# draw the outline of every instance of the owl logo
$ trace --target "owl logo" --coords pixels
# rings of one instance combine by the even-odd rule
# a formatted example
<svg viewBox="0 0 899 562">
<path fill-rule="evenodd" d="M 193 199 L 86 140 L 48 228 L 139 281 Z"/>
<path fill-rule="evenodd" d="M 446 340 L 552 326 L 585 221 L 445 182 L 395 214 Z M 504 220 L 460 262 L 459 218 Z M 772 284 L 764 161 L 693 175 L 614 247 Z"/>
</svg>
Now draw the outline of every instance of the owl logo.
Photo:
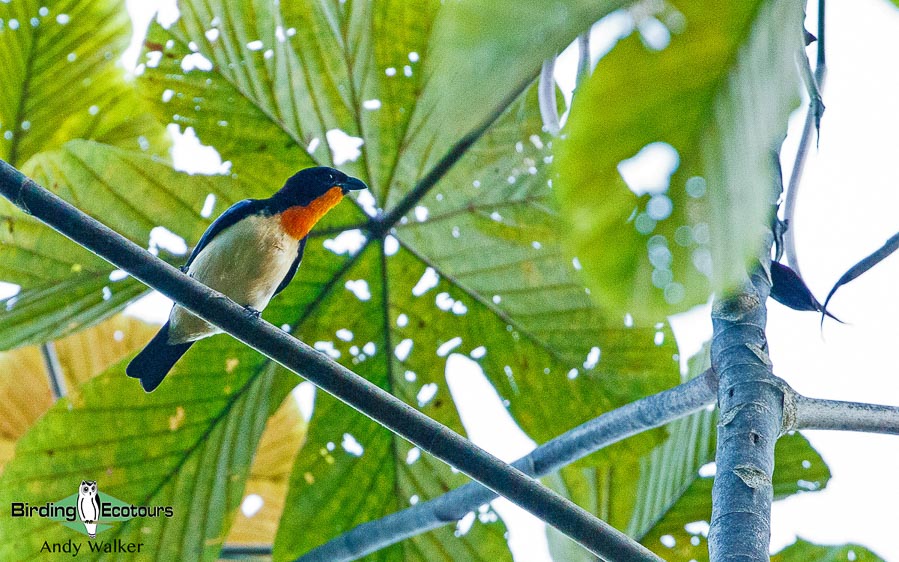
<svg viewBox="0 0 899 562">
<path fill-rule="evenodd" d="M 98 497 L 98 493 L 96 481 L 82 481 L 79 487 L 78 492 L 77 507 L 80 518 L 83 523 L 90 539 L 96 538 L 96 527 L 100 512 Z"/>
</svg>

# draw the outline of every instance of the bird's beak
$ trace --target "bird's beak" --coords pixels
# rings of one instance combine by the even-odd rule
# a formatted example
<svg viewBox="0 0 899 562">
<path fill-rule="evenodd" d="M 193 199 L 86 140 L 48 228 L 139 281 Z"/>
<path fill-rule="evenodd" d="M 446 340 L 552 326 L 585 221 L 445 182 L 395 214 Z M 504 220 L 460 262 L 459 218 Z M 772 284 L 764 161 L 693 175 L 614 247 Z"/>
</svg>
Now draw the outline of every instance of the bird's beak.
<svg viewBox="0 0 899 562">
<path fill-rule="evenodd" d="M 349 177 L 348 179 L 340 184 L 338 184 L 342 189 L 344 195 L 353 190 L 361 190 L 369 188 L 365 183 L 358 179 L 353 177 Z"/>
</svg>

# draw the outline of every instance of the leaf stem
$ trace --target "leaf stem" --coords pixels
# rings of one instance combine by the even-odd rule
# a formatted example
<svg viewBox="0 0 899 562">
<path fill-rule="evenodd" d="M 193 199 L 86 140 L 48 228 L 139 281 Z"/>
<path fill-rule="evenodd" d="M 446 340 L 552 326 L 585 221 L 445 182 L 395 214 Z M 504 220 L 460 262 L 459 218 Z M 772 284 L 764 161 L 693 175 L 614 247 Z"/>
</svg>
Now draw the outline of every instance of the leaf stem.
<svg viewBox="0 0 899 562">
<path fill-rule="evenodd" d="M 578 62 L 576 84 L 578 87 L 589 77 L 592 69 L 591 61 L 590 42 L 590 28 L 589 30 L 578 36 L 577 45 L 578 43 Z"/>
<path fill-rule="evenodd" d="M 814 76 L 805 76 L 811 99 L 804 126 L 795 158 L 784 205 L 784 219 L 788 226 L 784 235 L 784 248 L 788 265 L 802 278 L 795 242 L 795 213 L 801 180 L 811 143 L 813 129 L 817 130 L 823 108 L 821 100 L 826 74 L 825 43 L 825 0 L 818 0 L 818 15 L 816 61 Z M 808 63 L 806 59 L 800 63 L 801 67 L 807 69 Z"/>
<path fill-rule="evenodd" d="M 542 67 L 539 79 L 538 92 L 538 101 L 544 129 L 551 135 L 556 136 L 560 131 L 560 121 L 557 106 L 554 74 L 555 62 L 555 56 L 545 60 Z"/>
</svg>

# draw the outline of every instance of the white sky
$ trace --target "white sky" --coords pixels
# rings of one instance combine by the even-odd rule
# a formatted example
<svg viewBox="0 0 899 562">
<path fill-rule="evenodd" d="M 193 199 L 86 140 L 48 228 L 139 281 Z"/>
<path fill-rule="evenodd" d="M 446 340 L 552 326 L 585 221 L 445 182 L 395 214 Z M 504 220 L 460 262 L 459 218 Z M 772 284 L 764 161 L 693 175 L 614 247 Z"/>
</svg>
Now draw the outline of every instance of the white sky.
<svg viewBox="0 0 899 562">
<path fill-rule="evenodd" d="M 885 0 L 828 3 L 827 39 L 829 72 L 823 99 L 826 105 L 819 150 L 812 150 L 807 165 L 795 223 L 799 258 L 806 281 L 820 299 L 844 271 L 899 230 L 899 173 L 896 132 L 899 128 L 899 72 L 895 71 L 899 50 L 899 12 Z M 770 301 L 768 335 L 776 373 L 804 395 L 899 405 L 899 362 L 896 355 L 899 294 L 895 288 L 899 272 L 899 256 L 894 256 L 838 293 L 830 309 L 849 325 L 827 322 L 822 338 L 816 314 L 794 312 Z M 774 504 L 772 551 L 792 542 L 796 535 L 821 543 L 859 542 L 888 560 L 899 560 L 897 535 L 899 493 L 894 481 L 899 471 L 899 443 L 895 437 L 827 432 L 806 432 L 834 474 L 826 491 L 800 495 Z M 449 356 L 447 377 L 469 435 L 478 444 L 508 461 L 532 450 L 534 443 L 515 426 L 481 373 L 454 354 Z M 516 560 L 530 562 L 548 560 L 542 524 L 501 499 L 496 506 L 508 523 Z M 694 349 L 712 332 L 705 312 L 677 326 L 679 343 Z M 164 5 L 170 19 L 172 0 L 128 0 L 129 9 L 138 21 L 147 19 L 157 5 Z M 791 160 L 803 115 L 795 116 L 784 153 Z M 154 296 L 142 309 L 163 314 L 146 314 L 162 321 L 169 306 Z M 568 53 L 559 61 L 561 86 L 571 90 L 563 75 L 573 53 Z M 124 60 L 136 61 L 141 39 L 137 37 Z M 808 28 L 814 30 L 815 13 L 811 13 Z"/>
</svg>

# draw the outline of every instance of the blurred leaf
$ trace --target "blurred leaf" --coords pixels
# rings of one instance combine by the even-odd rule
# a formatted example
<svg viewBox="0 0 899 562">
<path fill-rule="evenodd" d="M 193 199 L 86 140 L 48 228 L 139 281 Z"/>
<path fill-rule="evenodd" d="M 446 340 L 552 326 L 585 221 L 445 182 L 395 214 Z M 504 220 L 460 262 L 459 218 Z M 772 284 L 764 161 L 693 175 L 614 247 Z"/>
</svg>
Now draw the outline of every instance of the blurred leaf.
<svg viewBox="0 0 899 562">
<path fill-rule="evenodd" d="M 429 75 L 435 90 L 441 92 L 441 97 L 423 99 L 435 106 L 431 113 L 444 119 L 447 127 L 473 128 L 480 116 L 478 110 L 494 108 L 501 104 L 507 93 L 519 85 L 536 78 L 544 60 L 561 52 L 580 34 L 607 15 L 634 3 L 622 0 L 554 0 L 550 2 L 538 0 L 498 0 L 487 2 L 476 0 L 459 0 L 445 3 L 436 20 L 429 55 L 435 61 Z M 478 77 L 474 87 L 472 77 Z"/>
<path fill-rule="evenodd" d="M 0 52 L 0 80 L 5 86 L 0 102 L 0 158 L 19 167 L 36 153 L 56 149 L 73 138 L 88 138 L 134 150 L 142 149 L 161 154 L 167 147 L 163 128 L 138 107 L 138 98 L 117 62 L 128 43 L 131 30 L 130 19 L 123 0 L 19 0 L 0 3 Z"/>
<path fill-rule="evenodd" d="M 771 557 L 772 562 L 840 562 L 848 560 L 858 562 L 882 562 L 883 559 L 867 548 L 855 544 L 835 545 L 818 545 L 799 538 L 793 543 Z"/>
<path fill-rule="evenodd" d="M 788 115 L 798 102 L 798 80 L 794 56 L 802 47 L 802 7 L 800 3 L 759 0 L 746 2 L 690 2 L 674 0 L 645 22 L 666 29 L 671 43 L 652 47 L 633 33 L 600 61 L 593 75 L 575 98 L 557 155 L 560 197 L 570 230 L 571 246 L 583 264 L 592 293 L 599 304 L 620 312 L 629 311 L 643 324 L 707 301 L 711 291 L 725 290 L 744 277 L 747 263 L 757 255 L 776 195 L 772 152 L 784 138 Z M 643 176 L 631 179 L 631 190 L 622 178 L 622 173 Z"/>
<path fill-rule="evenodd" d="M 80 384 L 95 376 L 145 343 L 158 328 L 134 318 L 116 316 L 93 328 L 54 342 L 67 389 L 74 389 Z M 53 404 L 45 363 L 37 345 L 7 352 L 0 352 L 0 438 L 8 439 L 11 443 L 26 433 L 27 429 Z"/>
<path fill-rule="evenodd" d="M 289 393 L 279 408 L 268 420 L 259 442 L 247 482 L 242 504 L 251 496 L 257 496 L 262 503 L 259 510 L 249 515 L 239 510 L 225 542 L 230 544 L 269 545 L 273 543 L 285 501 L 291 469 L 297 453 L 302 447 L 305 441 L 307 425 L 300 412 L 296 398 Z"/>
</svg>

